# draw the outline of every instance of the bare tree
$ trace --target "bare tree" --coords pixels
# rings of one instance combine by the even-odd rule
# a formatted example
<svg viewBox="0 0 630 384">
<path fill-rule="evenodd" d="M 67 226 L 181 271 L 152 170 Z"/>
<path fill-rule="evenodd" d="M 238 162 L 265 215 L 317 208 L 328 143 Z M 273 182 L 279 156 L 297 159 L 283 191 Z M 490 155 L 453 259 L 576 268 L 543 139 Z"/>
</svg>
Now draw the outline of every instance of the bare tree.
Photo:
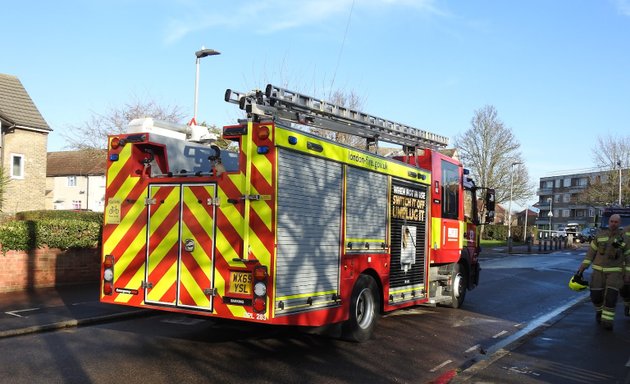
<svg viewBox="0 0 630 384">
<path fill-rule="evenodd" d="M 8 186 L 11 181 L 9 174 L 4 168 L 0 167 L 0 212 L 2 212 L 4 208 L 4 204 L 6 199 L 6 194 Z"/>
<path fill-rule="evenodd" d="M 498 113 L 494 106 L 487 105 L 476 111 L 471 121 L 471 126 L 468 130 L 454 138 L 454 144 L 457 149 L 463 164 L 470 169 L 472 175 L 478 186 L 496 189 L 496 203 L 502 203 L 509 201 L 512 188 L 512 201 L 525 201 L 533 196 L 535 188 L 530 182 L 528 172 L 523 160 L 520 150 L 520 144 L 514 135 L 511 129 L 507 128 L 499 118 Z"/>
<path fill-rule="evenodd" d="M 598 136 L 596 147 L 592 149 L 594 163 L 601 171 L 590 179 L 588 187 L 579 195 L 580 203 L 593 206 L 599 206 L 615 204 L 619 203 L 619 190 L 621 185 L 621 205 L 627 205 L 630 201 L 630 172 L 628 168 L 630 167 L 630 137 L 625 136 Z"/>
<path fill-rule="evenodd" d="M 337 142 L 357 148 L 365 149 L 366 145 L 366 139 L 358 136 L 335 131 L 332 131 L 319 128 L 311 128 L 310 131 L 318 135 Z M 335 90 L 330 96 L 327 101 L 354 110 L 361 110 L 363 102 L 360 97 L 353 91 L 348 92 L 340 90 Z"/>
<path fill-rule="evenodd" d="M 181 122 L 186 115 L 179 106 L 168 106 L 161 105 L 153 100 L 141 100 L 137 98 L 118 107 L 113 107 L 104 113 L 93 112 L 89 120 L 75 126 L 69 126 L 68 133 L 63 135 L 68 143 L 68 147 L 72 149 L 84 149 L 105 148 L 107 144 L 107 135 L 125 132 L 128 122 L 135 118 L 150 117 L 160 120 L 176 123 Z"/>
<path fill-rule="evenodd" d="M 630 137 L 609 136 L 604 137 L 598 136 L 596 147 L 592 149 L 593 153 L 593 159 L 596 166 L 605 169 L 615 169 L 620 161 L 622 167 L 628 167 L 630 159 Z"/>
</svg>

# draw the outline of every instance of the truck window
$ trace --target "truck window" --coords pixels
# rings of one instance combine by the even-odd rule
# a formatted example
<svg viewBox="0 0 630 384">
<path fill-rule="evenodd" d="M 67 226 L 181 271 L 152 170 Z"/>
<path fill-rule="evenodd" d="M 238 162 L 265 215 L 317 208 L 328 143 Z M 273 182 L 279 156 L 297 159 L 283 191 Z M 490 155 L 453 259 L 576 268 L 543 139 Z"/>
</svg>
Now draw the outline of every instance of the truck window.
<svg viewBox="0 0 630 384">
<path fill-rule="evenodd" d="M 476 200 L 475 198 L 475 194 L 472 190 L 468 189 L 464 189 L 464 216 L 473 222 L 479 221 L 479 218 L 475 216 L 477 215 L 476 210 L 473 209 L 473 204 Z"/>
<path fill-rule="evenodd" d="M 444 160 L 441 161 L 442 178 L 441 182 L 442 186 L 442 218 L 458 219 L 459 195 L 459 167 L 456 165 Z"/>
</svg>

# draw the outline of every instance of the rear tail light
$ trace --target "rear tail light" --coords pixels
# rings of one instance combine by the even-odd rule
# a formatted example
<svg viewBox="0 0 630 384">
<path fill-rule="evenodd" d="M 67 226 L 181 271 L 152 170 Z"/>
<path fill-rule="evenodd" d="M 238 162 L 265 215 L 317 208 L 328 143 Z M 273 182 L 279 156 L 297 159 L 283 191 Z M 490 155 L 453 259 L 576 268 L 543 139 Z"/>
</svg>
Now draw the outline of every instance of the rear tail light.
<svg viewBox="0 0 630 384">
<path fill-rule="evenodd" d="M 106 295 L 112 295 L 113 291 L 114 267 L 114 255 L 105 255 L 103 262 L 103 293 Z"/>
<path fill-rule="evenodd" d="M 253 273 L 253 287 L 254 293 L 253 308 L 254 312 L 259 313 L 266 313 L 267 296 L 267 292 L 268 274 L 266 266 L 255 266 Z"/>
</svg>

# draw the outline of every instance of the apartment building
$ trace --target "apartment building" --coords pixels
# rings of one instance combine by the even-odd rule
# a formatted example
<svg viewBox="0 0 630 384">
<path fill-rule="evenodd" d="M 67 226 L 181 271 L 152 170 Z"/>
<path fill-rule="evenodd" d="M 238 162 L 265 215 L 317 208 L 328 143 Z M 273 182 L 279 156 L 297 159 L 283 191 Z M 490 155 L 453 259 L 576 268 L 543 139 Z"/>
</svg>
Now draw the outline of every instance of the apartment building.
<svg viewBox="0 0 630 384">
<path fill-rule="evenodd" d="M 595 225 L 600 212 L 603 207 L 588 205 L 580 202 L 579 196 L 585 190 L 592 180 L 605 178 L 607 173 L 598 171 L 596 172 L 589 172 L 559 175 L 540 178 L 539 187 L 537 193 L 539 200 L 534 206 L 540 209 L 538 216 L 535 223 L 539 229 L 549 229 L 550 225 L 552 230 L 557 230 L 571 225 L 575 225 L 581 228 Z"/>
</svg>

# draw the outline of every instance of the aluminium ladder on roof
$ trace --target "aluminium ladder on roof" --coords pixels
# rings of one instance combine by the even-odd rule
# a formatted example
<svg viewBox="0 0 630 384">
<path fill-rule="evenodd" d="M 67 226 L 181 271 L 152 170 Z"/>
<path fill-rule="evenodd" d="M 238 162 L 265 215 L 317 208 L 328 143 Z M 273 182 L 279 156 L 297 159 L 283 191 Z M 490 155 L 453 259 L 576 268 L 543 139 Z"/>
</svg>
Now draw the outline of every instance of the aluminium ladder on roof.
<svg viewBox="0 0 630 384">
<path fill-rule="evenodd" d="M 380 140 L 402 145 L 408 148 L 436 148 L 448 146 L 448 138 L 443 136 L 371 115 L 285 89 L 268 84 L 264 93 L 260 91 L 255 91 L 245 94 L 228 89 L 225 94 L 225 101 L 236 104 L 250 116 L 266 116 L 301 124 L 350 134 L 366 138 L 370 142 L 376 142 Z"/>
</svg>

